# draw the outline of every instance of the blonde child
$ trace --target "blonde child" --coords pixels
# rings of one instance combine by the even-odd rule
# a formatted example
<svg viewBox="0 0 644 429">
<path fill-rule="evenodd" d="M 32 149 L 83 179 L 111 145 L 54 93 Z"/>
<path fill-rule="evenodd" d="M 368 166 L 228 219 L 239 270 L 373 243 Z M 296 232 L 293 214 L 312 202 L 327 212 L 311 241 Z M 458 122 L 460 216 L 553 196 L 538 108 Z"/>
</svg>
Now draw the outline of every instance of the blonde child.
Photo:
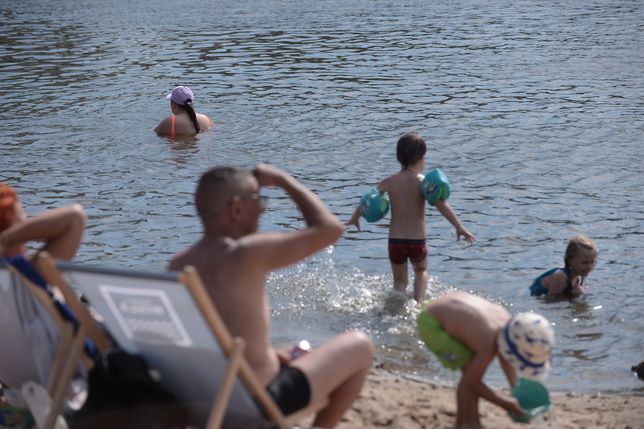
<svg viewBox="0 0 644 429">
<path fill-rule="evenodd" d="M 401 292 L 405 291 L 408 281 L 408 260 L 410 261 L 414 272 L 414 297 L 417 302 L 422 302 L 425 296 L 428 279 L 425 216 L 425 199 L 421 190 L 422 173 L 425 164 L 426 142 L 417 133 L 407 133 L 400 137 L 397 143 L 396 155 L 402 169 L 398 172 L 387 177 L 378 184 L 377 188 L 380 194 L 388 193 L 391 206 L 391 221 L 389 227 L 388 251 L 394 280 L 394 289 Z M 463 227 L 448 202 L 442 198 L 434 204 L 438 210 L 456 229 L 457 241 L 462 235 L 468 243 L 473 243 L 476 238 Z M 361 207 L 357 207 L 347 225 L 354 225 L 360 230 Z"/>
<path fill-rule="evenodd" d="M 562 295 L 572 297 L 579 296 L 584 292 L 583 283 L 587 275 L 594 269 L 598 253 L 598 250 L 594 242 L 589 238 L 583 235 L 579 235 L 571 238 L 566 249 L 564 260 L 565 265 L 564 268 L 555 268 L 547 271 L 535 279 L 533 283 L 530 287 L 531 296 L 550 295 Z"/>
</svg>

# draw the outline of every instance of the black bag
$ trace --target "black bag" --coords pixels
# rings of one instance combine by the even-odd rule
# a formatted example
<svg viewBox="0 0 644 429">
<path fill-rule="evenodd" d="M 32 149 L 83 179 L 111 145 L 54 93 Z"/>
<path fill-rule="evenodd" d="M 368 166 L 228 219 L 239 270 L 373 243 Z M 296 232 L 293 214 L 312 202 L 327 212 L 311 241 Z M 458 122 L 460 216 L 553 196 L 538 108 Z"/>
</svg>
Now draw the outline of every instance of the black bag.
<svg viewBox="0 0 644 429">
<path fill-rule="evenodd" d="M 117 429 L 138 428 L 165 429 L 186 428 L 188 419 L 188 413 L 186 408 L 152 376 L 146 361 L 140 356 L 120 350 L 116 350 L 98 358 L 88 377 L 88 397 L 83 407 L 70 418 L 71 428 L 113 428 Z"/>
</svg>

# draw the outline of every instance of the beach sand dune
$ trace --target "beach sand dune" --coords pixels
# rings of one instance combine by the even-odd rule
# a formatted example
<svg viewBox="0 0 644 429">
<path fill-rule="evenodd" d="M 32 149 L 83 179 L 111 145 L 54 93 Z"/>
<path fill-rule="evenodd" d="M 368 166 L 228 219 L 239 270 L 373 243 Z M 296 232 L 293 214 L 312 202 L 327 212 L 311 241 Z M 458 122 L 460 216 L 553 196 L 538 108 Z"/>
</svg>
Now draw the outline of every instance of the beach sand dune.
<svg viewBox="0 0 644 429">
<path fill-rule="evenodd" d="M 376 428 L 409 429 L 425 428 L 448 429 L 454 427 L 456 410 L 455 389 L 436 385 L 408 378 L 394 371 L 375 367 L 371 372 L 360 396 L 345 416 L 337 429 Z M 492 429 L 644 429 L 644 396 L 604 394 L 579 395 L 553 392 L 551 396 L 554 408 L 544 416 L 539 417 L 527 424 L 516 423 L 501 409 L 485 401 L 481 401 L 481 415 L 484 428 Z"/>
</svg>

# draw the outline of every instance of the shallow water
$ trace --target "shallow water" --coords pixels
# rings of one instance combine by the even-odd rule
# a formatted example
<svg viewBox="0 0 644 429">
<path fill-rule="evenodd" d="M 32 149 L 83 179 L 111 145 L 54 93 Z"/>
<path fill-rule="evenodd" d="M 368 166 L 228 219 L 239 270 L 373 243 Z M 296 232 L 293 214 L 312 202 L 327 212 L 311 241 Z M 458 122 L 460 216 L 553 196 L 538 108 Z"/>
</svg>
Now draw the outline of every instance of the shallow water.
<svg viewBox="0 0 644 429">
<path fill-rule="evenodd" d="M 642 337 L 644 186 L 642 141 L 644 134 L 644 9 L 639 1 L 453 2 L 443 5 L 420 2 L 352 1 L 310 1 L 190 2 L 105 0 L 99 4 L 80 0 L 0 2 L 0 74 L 4 106 L 0 114 L 0 179 L 16 186 L 29 214 L 66 203 L 79 202 L 88 210 L 89 222 L 79 260 L 154 270 L 162 270 L 172 254 L 197 239 L 201 231 L 190 200 L 197 177 L 215 164 L 253 165 L 263 161 L 285 168 L 317 192 L 338 216 L 348 220 L 360 194 L 397 169 L 394 148 L 398 135 L 415 129 L 428 140 L 427 167 L 440 167 L 452 182 L 451 204 L 478 241 L 472 247 L 456 241 L 452 228 L 433 208 L 427 211 L 431 297 L 450 289 L 469 290 L 520 311 L 536 310 L 556 324 L 557 342 L 549 385 L 553 390 L 644 392 L 642 385 L 628 369 L 644 358 Z M 415 308 L 392 293 L 386 250 L 387 223 L 383 221 L 350 231 L 333 248 L 269 278 L 276 341 L 286 345 L 306 336 L 314 345 L 330 335 L 350 328 L 365 329 L 377 343 L 379 360 L 426 379 L 453 384 L 458 376 L 441 368 L 417 340 L 414 331 Z M 576 301 L 547 301 L 528 297 L 527 286 L 544 270 L 561 264 L 567 239 L 578 232 L 592 236 L 600 250 L 597 268 L 589 275 L 590 293 Z M 197 110 L 215 118 L 216 129 L 191 141 L 169 142 L 150 131 L 169 110 L 163 95 L 181 83 L 195 90 Z M 264 230 L 282 230 L 302 227 L 297 211 L 281 193 L 270 190 L 271 202 L 262 224 Z M 487 375 L 492 385 L 504 384 L 497 367 Z"/>
</svg>

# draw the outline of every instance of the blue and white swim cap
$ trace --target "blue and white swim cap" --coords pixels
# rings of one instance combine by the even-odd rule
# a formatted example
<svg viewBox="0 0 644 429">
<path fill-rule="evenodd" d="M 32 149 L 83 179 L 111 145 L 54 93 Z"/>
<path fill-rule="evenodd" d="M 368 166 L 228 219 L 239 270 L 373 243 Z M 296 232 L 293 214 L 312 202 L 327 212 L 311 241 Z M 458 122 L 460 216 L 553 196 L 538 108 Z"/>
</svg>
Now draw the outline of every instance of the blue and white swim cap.
<svg viewBox="0 0 644 429">
<path fill-rule="evenodd" d="M 389 212 L 389 200 L 387 196 L 380 193 L 378 189 L 373 188 L 361 196 L 360 207 L 362 217 L 369 222 L 375 222 L 383 218 Z"/>
<path fill-rule="evenodd" d="M 440 169 L 436 168 L 429 171 L 425 176 L 421 183 L 421 190 L 424 197 L 430 205 L 435 205 L 440 200 L 447 200 L 450 194 L 450 186 L 447 178 L 443 172 Z"/>
</svg>

